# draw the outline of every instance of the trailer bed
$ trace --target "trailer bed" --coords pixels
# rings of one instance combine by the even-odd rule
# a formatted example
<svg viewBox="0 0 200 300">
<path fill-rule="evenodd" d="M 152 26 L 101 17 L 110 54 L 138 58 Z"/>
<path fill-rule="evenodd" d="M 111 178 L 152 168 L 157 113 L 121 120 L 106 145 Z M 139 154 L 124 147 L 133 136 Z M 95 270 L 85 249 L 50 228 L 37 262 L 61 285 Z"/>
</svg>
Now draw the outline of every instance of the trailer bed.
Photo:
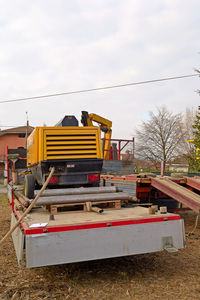
<svg viewBox="0 0 200 300">
<path fill-rule="evenodd" d="M 115 257 L 155 252 L 164 250 L 175 251 L 185 247 L 185 243 L 184 224 L 179 215 L 169 213 L 165 214 L 158 213 L 154 215 L 149 214 L 148 208 L 138 206 L 118 209 L 106 209 L 103 214 L 99 214 L 92 212 L 88 212 L 78 211 L 61 213 L 54 215 L 54 220 L 51 220 L 49 211 L 41 207 L 36 207 L 26 216 L 25 220 L 21 223 L 21 227 L 14 231 L 13 235 L 13 239 L 19 266 L 21 266 L 24 252 L 26 264 L 27 268 L 76 262 Z M 14 209 L 12 212 L 12 226 L 16 223 L 22 213 Z M 12 191 L 8 194 L 12 196 Z"/>
<path fill-rule="evenodd" d="M 55 220 L 50 220 L 50 213 L 42 208 L 33 209 L 26 219 L 26 224 L 29 226 L 33 225 L 37 223 L 48 223 L 48 226 L 56 226 L 65 224 L 68 225 L 73 225 L 83 223 L 89 223 L 106 221 L 107 222 L 115 220 L 126 220 L 130 219 L 139 220 L 146 218 L 149 219 L 149 218 L 157 220 L 158 216 L 164 216 L 160 214 L 154 215 L 149 216 L 148 208 L 137 206 L 139 207 L 121 208 L 120 210 L 108 209 L 104 210 L 103 214 L 99 214 L 92 212 L 86 212 L 80 211 L 72 212 L 72 211 L 60 213 L 54 216 Z M 174 217 L 174 215 L 169 213 L 164 215 L 166 219 L 169 217 Z"/>
</svg>

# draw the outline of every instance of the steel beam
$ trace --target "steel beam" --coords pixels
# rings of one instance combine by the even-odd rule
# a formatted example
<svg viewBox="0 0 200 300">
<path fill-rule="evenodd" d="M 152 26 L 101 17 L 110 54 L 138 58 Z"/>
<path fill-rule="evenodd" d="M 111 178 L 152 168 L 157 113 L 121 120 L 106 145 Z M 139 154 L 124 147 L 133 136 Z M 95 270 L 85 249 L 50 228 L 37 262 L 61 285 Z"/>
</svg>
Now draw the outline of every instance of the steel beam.
<svg viewBox="0 0 200 300">
<path fill-rule="evenodd" d="M 93 202 L 107 201 L 116 200 L 128 200 L 133 198 L 127 193 L 123 193 L 119 192 L 117 193 L 111 193 L 93 194 L 73 195 L 60 196 L 62 195 L 57 196 L 53 196 L 41 197 L 39 198 L 36 204 L 37 206 L 44 205 L 62 204 L 73 203 Z"/>
<path fill-rule="evenodd" d="M 193 178 L 189 177 L 186 177 L 187 182 L 186 180 L 187 185 L 193 188 L 195 188 L 195 189 L 200 191 L 200 180 L 198 179 Z"/>
<path fill-rule="evenodd" d="M 113 186 L 104 186 L 102 187 L 84 187 L 78 188 L 54 189 L 47 189 L 43 192 L 42 197 L 49 196 L 67 195 L 71 195 L 90 194 L 94 194 L 107 193 L 122 192 L 122 190 L 117 187 Z M 39 191 L 35 191 L 35 195 L 37 195 Z"/>
<path fill-rule="evenodd" d="M 200 212 L 200 195 L 197 194 L 191 191 L 186 188 L 181 186 L 178 184 L 173 182 L 169 179 L 165 178 L 153 178 L 152 176 L 151 181 L 151 185 L 155 188 L 161 191 L 165 194 L 183 204 L 198 213 Z"/>
</svg>

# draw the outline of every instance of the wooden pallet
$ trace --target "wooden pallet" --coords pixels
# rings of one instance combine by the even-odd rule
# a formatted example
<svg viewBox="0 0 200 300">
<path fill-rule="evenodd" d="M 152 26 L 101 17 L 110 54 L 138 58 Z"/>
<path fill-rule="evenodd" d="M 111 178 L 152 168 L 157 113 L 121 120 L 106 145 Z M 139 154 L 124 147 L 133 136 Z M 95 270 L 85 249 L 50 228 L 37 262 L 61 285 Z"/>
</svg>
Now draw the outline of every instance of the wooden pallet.
<svg viewBox="0 0 200 300">
<path fill-rule="evenodd" d="M 100 205 L 103 209 L 109 209 L 107 208 L 117 209 L 121 209 L 121 200 L 109 200 L 104 201 L 93 202 L 75 203 L 59 204 L 55 204 L 47 206 L 47 208 L 50 212 L 50 214 L 55 214 L 69 212 L 69 209 L 65 211 L 64 212 L 64 208 L 70 208 L 70 211 L 74 211 L 78 208 L 76 207 L 82 207 L 82 210 L 85 212 L 91 211 L 91 207 L 94 206 L 96 207 Z M 102 206 L 103 204 L 103 208 Z M 61 210 L 62 208 L 62 212 Z"/>
</svg>

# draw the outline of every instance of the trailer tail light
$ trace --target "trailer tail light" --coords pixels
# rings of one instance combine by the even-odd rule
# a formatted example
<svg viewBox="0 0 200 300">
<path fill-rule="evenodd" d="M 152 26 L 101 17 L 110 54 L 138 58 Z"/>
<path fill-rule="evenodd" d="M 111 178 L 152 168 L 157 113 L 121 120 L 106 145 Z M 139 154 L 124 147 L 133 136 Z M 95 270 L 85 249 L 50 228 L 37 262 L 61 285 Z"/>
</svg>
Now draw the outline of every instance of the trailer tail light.
<svg viewBox="0 0 200 300">
<path fill-rule="evenodd" d="M 52 176 L 49 182 L 50 184 L 54 184 L 58 183 L 59 177 L 57 176 Z"/>
<path fill-rule="evenodd" d="M 88 176 L 88 182 L 99 181 L 99 174 L 91 174 L 89 175 Z"/>
</svg>

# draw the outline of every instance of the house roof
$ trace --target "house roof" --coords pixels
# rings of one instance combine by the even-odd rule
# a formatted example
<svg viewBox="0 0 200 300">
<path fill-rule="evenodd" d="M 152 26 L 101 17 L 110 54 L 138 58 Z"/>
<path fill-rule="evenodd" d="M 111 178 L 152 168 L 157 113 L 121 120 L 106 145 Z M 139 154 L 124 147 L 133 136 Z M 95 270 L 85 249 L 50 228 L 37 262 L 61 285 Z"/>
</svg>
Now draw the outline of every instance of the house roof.
<svg viewBox="0 0 200 300">
<path fill-rule="evenodd" d="M 35 128 L 31 126 L 26 127 L 28 126 L 21 126 L 19 127 L 10 128 L 5 130 L 0 130 L 0 136 L 2 136 L 8 134 L 13 134 L 26 133 L 26 129 L 29 135 L 33 130 Z M 28 131 L 27 129 L 28 127 Z"/>
</svg>

